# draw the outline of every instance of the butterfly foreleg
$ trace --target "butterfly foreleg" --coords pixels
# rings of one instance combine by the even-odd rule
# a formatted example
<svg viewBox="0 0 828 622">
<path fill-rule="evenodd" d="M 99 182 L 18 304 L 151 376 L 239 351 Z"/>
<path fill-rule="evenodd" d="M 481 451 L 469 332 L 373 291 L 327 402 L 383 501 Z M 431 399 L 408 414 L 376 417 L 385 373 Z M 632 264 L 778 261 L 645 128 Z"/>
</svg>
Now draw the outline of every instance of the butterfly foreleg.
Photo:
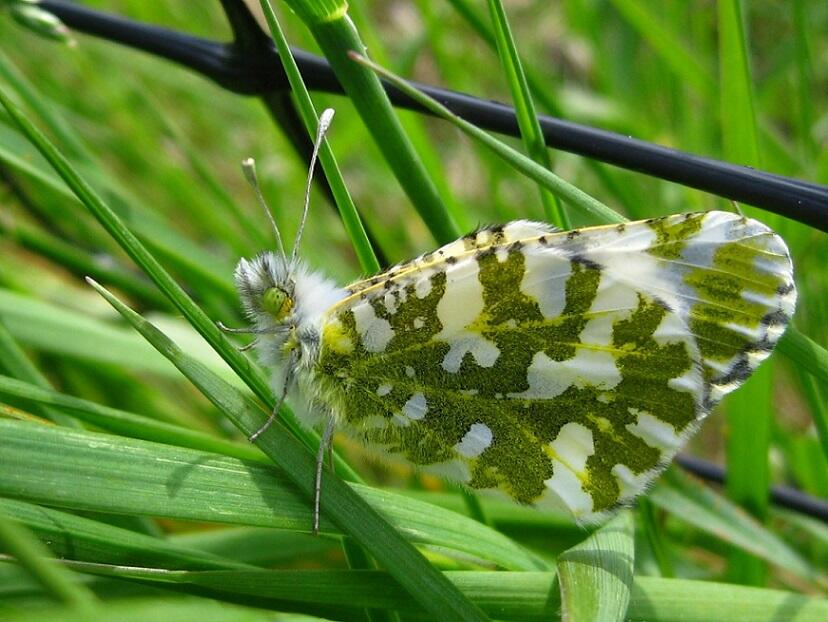
<svg viewBox="0 0 828 622">
<path fill-rule="evenodd" d="M 266 422 L 255 432 L 249 437 L 249 441 L 253 442 L 267 430 L 273 422 L 285 401 L 294 379 L 299 355 L 297 350 L 291 350 L 287 360 L 284 375 L 283 386 L 278 399 Z"/>
</svg>

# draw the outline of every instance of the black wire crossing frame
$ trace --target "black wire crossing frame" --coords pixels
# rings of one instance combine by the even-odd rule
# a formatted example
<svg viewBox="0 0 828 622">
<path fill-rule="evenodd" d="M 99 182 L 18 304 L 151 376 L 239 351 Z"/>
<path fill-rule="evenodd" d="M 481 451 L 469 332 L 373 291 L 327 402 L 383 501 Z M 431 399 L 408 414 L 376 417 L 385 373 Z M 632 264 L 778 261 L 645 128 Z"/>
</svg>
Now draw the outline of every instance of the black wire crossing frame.
<svg viewBox="0 0 828 622">
<path fill-rule="evenodd" d="M 220 0 L 234 36 L 232 42 L 219 42 L 101 12 L 64 0 L 40 0 L 38 6 L 60 18 L 71 29 L 162 57 L 187 67 L 234 93 L 260 96 L 277 123 L 300 155 L 308 162 L 312 145 L 290 97 L 290 87 L 273 43 L 241 0 Z M 699 156 L 542 114 L 538 118 L 547 146 L 693 188 L 773 212 L 828 233 L 828 187 L 813 183 Z M 416 87 L 442 103 L 456 114 L 481 128 L 512 136 L 520 136 L 514 109 L 504 104 L 428 85 L 412 83 Z M 340 94 L 344 92 L 328 62 L 323 58 L 292 47 L 292 52 L 308 90 Z M 828 502 L 787 486 L 773 486 L 769 494 L 773 503 L 828 522 Z M 707 481 L 724 483 L 727 471 L 718 465 L 681 453 L 675 461 L 686 470 Z M 383 83 L 393 105 L 430 114 L 418 104 L 388 84 Z M 330 196 L 324 175 L 315 178 Z"/>
</svg>

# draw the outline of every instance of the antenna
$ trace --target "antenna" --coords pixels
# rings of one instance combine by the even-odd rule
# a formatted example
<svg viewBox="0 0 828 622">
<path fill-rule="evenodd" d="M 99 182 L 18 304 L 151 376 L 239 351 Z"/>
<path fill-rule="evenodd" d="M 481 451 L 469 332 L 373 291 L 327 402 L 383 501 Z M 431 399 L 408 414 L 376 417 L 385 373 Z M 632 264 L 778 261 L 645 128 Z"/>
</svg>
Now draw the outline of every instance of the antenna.
<svg viewBox="0 0 828 622">
<path fill-rule="evenodd" d="M 309 168 L 305 194 L 303 211 L 302 216 L 294 243 L 291 255 L 291 266 L 295 262 L 308 213 L 312 179 L 315 165 L 321 144 L 333 118 L 335 111 L 331 108 L 326 108 L 320 116 L 312 154 Z"/>
<path fill-rule="evenodd" d="M 251 157 L 242 161 L 242 170 L 247 181 L 253 190 L 261 207 L 267 216 L 272 226 L 277 244 L 277 248 L 286 266 L 287 261 L 285 251 L 280 232 L 272 214 L 264 198 L 259 185 L 256 173 L 255 160 Z"/>
</svg>

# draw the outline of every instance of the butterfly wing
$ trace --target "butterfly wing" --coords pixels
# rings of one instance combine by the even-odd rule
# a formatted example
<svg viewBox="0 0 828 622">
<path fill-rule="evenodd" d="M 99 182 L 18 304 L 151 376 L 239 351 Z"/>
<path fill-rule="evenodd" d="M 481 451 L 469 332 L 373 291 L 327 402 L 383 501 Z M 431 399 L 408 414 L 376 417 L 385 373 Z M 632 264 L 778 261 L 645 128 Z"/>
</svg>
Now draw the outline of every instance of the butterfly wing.
<svg viewBox="0 0 828 622">
<path fill-rule="evenodd" d="M 782 240 L 759 222 L 721 211 L 562 232 L 526 220 L 479 232 L 352 288 L 351 295 L 327 311 L 316 372 L 323 397 L 336 412 L 344 428 L 361 435 L 366 442 L 421 466 L 429 467 L 473 488 L 497 488 L 523 504 L 550 501 L 589 521 L 638 495 L 673 456 L 708 411 L 725 394 L 740 385 L 773 348 L 794 309 L 795 297 L 790 258 Z"/>
</svg>

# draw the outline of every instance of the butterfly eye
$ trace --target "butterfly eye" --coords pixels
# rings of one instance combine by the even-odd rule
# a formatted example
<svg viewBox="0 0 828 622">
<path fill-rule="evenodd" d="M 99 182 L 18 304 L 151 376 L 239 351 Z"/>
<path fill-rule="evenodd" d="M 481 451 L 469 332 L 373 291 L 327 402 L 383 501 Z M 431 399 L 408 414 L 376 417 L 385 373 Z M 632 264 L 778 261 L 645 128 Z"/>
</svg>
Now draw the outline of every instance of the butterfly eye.
<svg viewBox="0 0 828 622">
<path fill-rule="evenodd" d="M 277 320 L 283 320 L 289 314 L 293 307 L 293 300 L 282 288 L 274 286 L 266 289 L 262 297 L 262 306 L 265 311 L 273 316 Z"/>
</svg>

